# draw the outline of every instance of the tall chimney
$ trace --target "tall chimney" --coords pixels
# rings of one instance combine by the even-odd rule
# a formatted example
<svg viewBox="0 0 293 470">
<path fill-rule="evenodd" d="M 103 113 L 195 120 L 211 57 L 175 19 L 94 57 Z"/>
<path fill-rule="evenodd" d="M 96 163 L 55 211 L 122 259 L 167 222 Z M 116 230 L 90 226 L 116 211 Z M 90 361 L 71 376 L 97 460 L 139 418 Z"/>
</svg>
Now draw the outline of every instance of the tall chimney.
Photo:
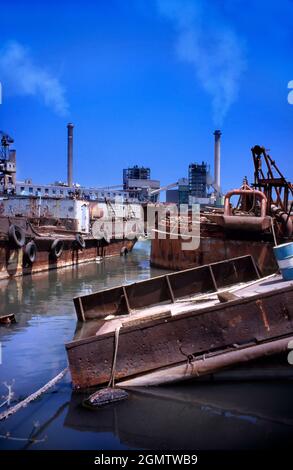
<svg viewBox="0 0 293 470">
<path fill-rule="evenodd" d="M 67 127 L 68 131 L 67 155 L 67 185 L 72 188 L 73 182 L 73 130 L 74 126 L 72 123 L 68 123 Z"/>
<path fill-rule="evenodd" d="M 218 195 L 220 192 L 220 183 L 221 185 L 220 176 L 220 146 L 221 134 L 222 134 L 220 130 L 215 130 L 214 134 L 215 138 L 214 155 L 214 186 Z"/>
</svg>

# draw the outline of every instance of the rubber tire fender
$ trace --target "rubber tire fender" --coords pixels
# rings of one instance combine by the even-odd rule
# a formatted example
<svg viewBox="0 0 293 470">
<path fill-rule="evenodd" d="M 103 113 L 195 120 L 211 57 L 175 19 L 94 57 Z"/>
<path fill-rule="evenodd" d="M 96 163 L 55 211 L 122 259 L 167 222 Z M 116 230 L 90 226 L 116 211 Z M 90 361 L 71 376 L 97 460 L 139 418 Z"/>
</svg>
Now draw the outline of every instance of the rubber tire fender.
<svg viewBox="0 0 293 470">
<path fill-rule="evenodd" d="M 13 224 L 10 226 L 8 231 L 9 239 L 19 248 L 23 247 L 25 244 L 25 232 L 23 228 Z"/>
<path fill-rule="evenodd" d="M 32 264 L 35 262 L 37 253 L 37 248 L 36 244 L 32 239 L 31 241 L 27 243 L 24 250 L 27 260 Z"/>
<path fill-rule="evenodd" d="M 86 244 L 85 240 L 82 235 L 78 233 L 77 235 L 76 233 L 75 240 L 76 242 L 79 247 L 79 248 L 84 249 L 85 249 L 86 245 Z"/>
<path fill-rule="evenodd" d="M 64 243 L 62 239 L 55 239 L 52 244 L 50 250 L 53 257 L 57 259 L 61 257 L 64 247 Z"/>
</svg>

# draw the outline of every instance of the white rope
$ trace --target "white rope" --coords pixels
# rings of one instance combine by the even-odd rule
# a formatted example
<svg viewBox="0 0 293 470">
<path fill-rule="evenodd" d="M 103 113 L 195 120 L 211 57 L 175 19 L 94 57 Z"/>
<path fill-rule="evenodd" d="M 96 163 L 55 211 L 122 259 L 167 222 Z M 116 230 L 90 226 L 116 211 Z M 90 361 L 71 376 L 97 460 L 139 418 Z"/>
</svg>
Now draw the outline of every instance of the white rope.
<svg viewBox="0 0 293 470">
<path fill-rule="evenodd" d="M 47 391 L 47 390 L 53 386 L 64 377 L 68 370 L 68 368 L 66 368 L 56 376 L 41 388 L 29 396 L 25 399 L 0 414 L 0 421 L 6 419 L 13 414 L 14 414 L 22 408 L 28 405 L 29 403 L 37 398 Z"/>
<path fill-rule="evenodd" d="M 115 380 L 116 364 L 118 348 L 119 340 L 119 334 L 121 326 L 120 326 L 115 329 L 115 340 L 114 353 L 112 367 L 111 374 L 108 386 L 114 388 L 115 384 Z"/>
</svg>

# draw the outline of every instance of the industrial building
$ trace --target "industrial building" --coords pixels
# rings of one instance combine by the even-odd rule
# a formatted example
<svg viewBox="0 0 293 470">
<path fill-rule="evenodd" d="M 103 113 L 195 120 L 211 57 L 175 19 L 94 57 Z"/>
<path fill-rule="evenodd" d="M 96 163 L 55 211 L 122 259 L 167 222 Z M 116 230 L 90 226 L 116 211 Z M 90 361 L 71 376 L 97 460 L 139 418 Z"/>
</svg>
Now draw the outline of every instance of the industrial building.
<svg viewBox="0 0 293 470">
<path fill-rule="evenodd" d="M 151 168 L 134 166 L 123 170 L 123 183 L 113 186 L 98 188 L 84 187 L 73 182 L 73 133 L 74 125 L 70 122 L 67 126 L 67 182 L 56 182 L 52 184 L 35 184 L 29 179 L 22 181 L 16 181 L 16 151 L 11 149 L 10 146 L 14 141 L 10 136 L 0 131 L 0 195 L 12 195 L 24 197 L 65 198 L 74 198 L 101 201 L 101 202 L 119 200 L 127 202 L 158 202 L 160 191 L 160 181 L 150 179 Z"/>
<path fill-rule="evenodd" d="M 189 202 L 189 182 L 187 178 L 180 178 L 178 182 L 178 189 L 168 189 L 166 192 L 166 202 L 168 203 L 183 204 L 188 204 Z"/>
<path fill-rule="evenodd" d="M 15 190 L 16 178 L 16 151 L 9 148 L 14 141 L 9 135 L 4 133 L 5 132 L 0 131 L 1 144 L 0 149 L 0 192 L 5 193 L 10 192 Z"/>
<path fill-rule="evenodd" d="M 195 163 L 190 163 L 188 171 L 189 191 L 189 195 L 198 198 L 207 198 L 207 175 L 209 171 L 209 167 L 206 163 L 202 162 L 201 164 Z"/>
<path fill-rule="evenodd" d="M 160 180 L 153 180 L 150 178 L 151 174 L 150 168 L 140 167 L 136 165 L 123 170 L 123 190 L 129 194 L 129 198 L 136 199 L 143 202 L 149 202 L 147 201 L 156 202 L 159 200 L 160 188 Z"/>
<path fill-rule="evenodd" d="M 130 203 L 137 202 L 145 203 L 150 202 L 158 202 L 161 191 L 166 190 L 166 202 L 178 204 L 194 204 L 198 203 L 203 205 L 220 201 L 221 192 L 220 185 L 220 150 L 221 130 L 214 131 L 215 141 L 214 178 L 213 183 L 210 174 L 210 168 L 203 160 L 201 164 L 195 162 L 190 164 L 188 170 L 188 178 L 181 178 L 176 182 L 161 188 L 159 180 L 151 179 L 151 168 L 137 165 L 123 169 L 123 183 L 113 186 L 96 188 L 83 187 L 73 182 L 73 133 L 74 125 L 70 122 L 67 126 L 67 182 L 58 182 L 46 185 L 33 184 L 31 180 L 16 181 L 16 151 L 9 148 L 14 140 L 6 134 L 0 131 L 1 142 L 0 151 L 0 194 L 33 197 L 74 198 L 98 201 L 113 201 L 117 199 Z M 209 189 L 212 185 L 214 192 L 212 199 Z M 176 189 L 172 189 L 175 185 Z"/>
<path fill-rule="evenodd" d="M 209 168 L 206 163 L 202 162 L 201 164 L 195 163 L 191 163 L 188 168 L 188 178 L 183 178 L 179 179 L 178 184 L 178 189 L 166 190 L 166 203 L 185 204 L 193 204 L 197 203 L 202 204 L 209 204 L 209 197 L 207 189 L 208 183 Z"/>
<path fill-rule="evenodd" d="M 130 198 L 128 192 L 118 189 L 114 190 L 110 188 L 90 188 L 79 186 L 73 186 L 69 187 L 64 184 L 52 184 L 46 185 L 34 184 L 27 181 L 21 182 L 17 182 L 15 186 L 15 194 L 21 196 L 30 196 L 47 197 L 60 198 L 77 197 L 92 200 L 105 201 L 105 199 L 113 200 L 117 198 L 134 203 L 134 199 Z"/>
<path fill-rule="evenodd" d="M 189 164 L 188 171 L 188 179 L 182 177 L 177 184 L 179 189 L 168 189 L 166 192 L 166 203 L 185 204 L 199 204 L 202 206 L 211 205 L 209 204 L 220 206 L 222 205 L 220 182 L 220 149 L 221 131 L 217 129 L 214 133 L 215 138 L 214 151 L 214 177 L 211 176 L 210 171 L 210 166 L 205 162 L 200 163 L 194 162 Z"/>
<path fill-rule="evenodd" d="M 127 186 L 129 180 L 150 180 L 150 168 L 140 167 L 139 168 L 136 164 L 135 166 L 131 167 L 128 168 L 123 170 L 123 182 L 124 186 Z"/>
</svg>

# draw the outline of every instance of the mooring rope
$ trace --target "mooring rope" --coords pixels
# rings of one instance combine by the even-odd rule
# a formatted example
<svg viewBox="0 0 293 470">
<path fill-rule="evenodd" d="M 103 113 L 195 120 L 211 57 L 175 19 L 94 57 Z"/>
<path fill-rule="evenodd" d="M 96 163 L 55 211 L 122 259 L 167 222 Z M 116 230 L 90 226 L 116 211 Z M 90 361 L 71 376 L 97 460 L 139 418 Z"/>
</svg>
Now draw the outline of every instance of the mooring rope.
<svg viewBox="0 0 293 470">
<path fill-rule="evenodd" d="M 112 366 L 110 379 L 108 385 L 108 387 L 114 388 L 115 386 L 115 380 L 116 364 L 117 356 L 119 341 L 119 334 L 121 326 L 120 326 L 115 329 L 115 339 L 114 352 Z"/>
<path fill-rule="evenodd" d="M 272 217 L 271 218 L 271 228 L 274 240 L 275 247 L 276 245 L 277 247 L 277 241 L 275 231 L 274 225 L 274 221 Z"/>
<path fill-rule="evenodd" d="M 64 377 L 68 370 L 68 368 L 67 367 L 51 380 L 38 390 L 20 402 L 0 414 L 0 421 L 6 419 L 10 416 L 14 414 L 21 409 L 26 406 L 32 401 L 39 397 L 43 394 L 50 388 L 53 386 Z"/>
</svg>

